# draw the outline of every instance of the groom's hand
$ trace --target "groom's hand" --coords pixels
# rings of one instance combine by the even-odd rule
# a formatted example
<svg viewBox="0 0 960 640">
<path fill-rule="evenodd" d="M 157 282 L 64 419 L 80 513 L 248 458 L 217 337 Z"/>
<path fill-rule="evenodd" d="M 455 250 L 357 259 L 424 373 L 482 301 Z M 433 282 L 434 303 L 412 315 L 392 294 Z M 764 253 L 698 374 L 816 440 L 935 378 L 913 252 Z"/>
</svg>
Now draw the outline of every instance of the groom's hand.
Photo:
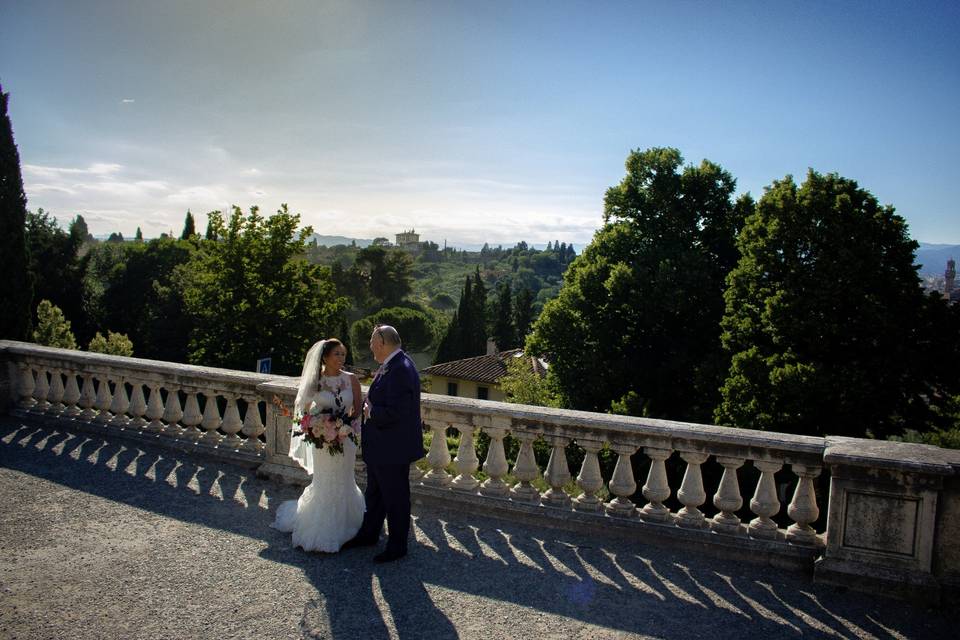
<svg viewBox="0 0 960 640">
<path fill-rule="evenodd" d="M 370 418 L 371 412 L 371 405 L 369 401 L 365 399 L 363 406 L 363 411 L 364 419 L 367 420 Z"/>
</svg>

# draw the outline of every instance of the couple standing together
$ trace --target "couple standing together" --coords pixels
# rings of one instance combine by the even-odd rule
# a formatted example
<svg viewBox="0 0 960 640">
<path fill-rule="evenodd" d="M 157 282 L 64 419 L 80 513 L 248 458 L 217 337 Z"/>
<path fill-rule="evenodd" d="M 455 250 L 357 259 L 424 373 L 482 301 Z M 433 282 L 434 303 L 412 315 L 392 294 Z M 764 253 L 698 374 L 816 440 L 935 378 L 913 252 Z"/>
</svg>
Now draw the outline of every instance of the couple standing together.
<svg viewBox="0 0 960 640">
<path fill-rule="evenodd" d="M 345 417 L 340 437 L 332 439 L 335 446 L 316 446 L 305 437 L 295 418 L 291 435 L 290 456 L 312 474 L 312 480 L 298 499 L 285 502 L 278 508 L 273 528 L 292 533 L 293 544 L 307 551 L 336 552 L 340 549 L 377 545 L 385 519 L 388 527 L 388 540 L 385 550 L 374 557 L 375 563 L 390 562 L 406 555 L 411 511 L 409 464 L 423 456 L 419 376 L 413 362 L 401 349 L 400 336 L 392 326 L 380 325 L 375 328 L 370 338 L 370 348 L 376 361 L 382 363 L 363 401 L 357 376 L 342 370 L 346 356 L 346 347 L 337 339 L 322 340 L 312 346 L 306 357 L 294 407 L 295 417 L 314 414 L 332 424 L 332 416 L 339 414 Z M 367 468 L 367 489 L 362 495 L 355 481 L 354 470 L 357 448 L 353 438 L 344 436 L 362 415 L 363 419 L 362 436 L 362 456 Z"/>
</svg>

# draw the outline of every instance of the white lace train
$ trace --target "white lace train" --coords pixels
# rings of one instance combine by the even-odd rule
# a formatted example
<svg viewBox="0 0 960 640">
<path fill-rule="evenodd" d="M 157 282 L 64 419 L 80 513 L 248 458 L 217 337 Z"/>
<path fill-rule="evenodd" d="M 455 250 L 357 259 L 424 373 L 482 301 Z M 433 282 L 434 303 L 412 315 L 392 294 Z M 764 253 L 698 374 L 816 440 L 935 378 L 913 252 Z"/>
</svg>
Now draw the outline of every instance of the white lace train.
<svg viewBox="0 0 960 640">
<path fill-rule="evenodd" d="M 357 448 L 349 439 L 343 442 L 343 455 L 330 455 L 325 449 L 319 450 L 313 447 L 313 477 L 310 485 L 305 488 L 299 499 L 286 501 L 278 507 L 272 527 L 284 532 L 292 532 L 292 543 L 308 551 L 337 552 L 343 544 L 357 533 L 361 524 L 365 508 L 363 495 L 355 481 L 354 470 Z"/>
</svg>

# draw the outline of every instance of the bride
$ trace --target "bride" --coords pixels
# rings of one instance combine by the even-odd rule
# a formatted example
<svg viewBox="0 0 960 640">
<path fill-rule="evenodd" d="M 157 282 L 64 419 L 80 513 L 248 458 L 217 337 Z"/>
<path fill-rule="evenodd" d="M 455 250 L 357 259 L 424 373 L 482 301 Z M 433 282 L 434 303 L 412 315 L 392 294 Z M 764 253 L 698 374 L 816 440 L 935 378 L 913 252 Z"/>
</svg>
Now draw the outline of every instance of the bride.
<svg viewBox="0 0 960 640">
<path fill-rule="evenodd" d="M 325 443 L 321 428 L 313 433 L 321 433 L 318 447 L 302 436 L 301 427 L 294 420 L 289 455 L 312 474 L 312 481 L 297 500 L 286 501 L 279 506 L 272 527 L 284 532 L 292 532 L 292 543 L 308 551 L 337 552 L 342 544 L 353 537 L 361 525 L 365 508 L 363 495 L 355 482 L 354 471 L 357 447 L 352 438 L 344 437 L 349 432 L 341 428 L 341 436 Z M 323 423 L 323 415 L 342 413 L 358 419 L 361 411 L 361 395 L 359 382 L 354 374 L 341 370 L 348 352 L 340 340 L 332 338 L 315 343 L 307 353 L 294 407 L 294 416 L 317 416 L 315 423 Z"/>
</svg>

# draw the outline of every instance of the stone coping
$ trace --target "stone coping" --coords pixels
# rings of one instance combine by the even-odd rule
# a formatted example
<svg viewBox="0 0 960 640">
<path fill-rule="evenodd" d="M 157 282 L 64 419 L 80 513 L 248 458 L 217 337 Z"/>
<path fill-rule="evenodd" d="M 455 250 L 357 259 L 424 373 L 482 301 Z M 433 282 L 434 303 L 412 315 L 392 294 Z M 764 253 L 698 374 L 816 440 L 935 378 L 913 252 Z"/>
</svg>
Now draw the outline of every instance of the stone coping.
<svg viewBox="0 0 960 640">
<path fill-rule="evenodd" d="M 833 464 L 945 476 L 951 476 L 960 471 L 960 451 L 941 448 L 931 445 L 829 436 L 823 462 Z"/>
</svg>

